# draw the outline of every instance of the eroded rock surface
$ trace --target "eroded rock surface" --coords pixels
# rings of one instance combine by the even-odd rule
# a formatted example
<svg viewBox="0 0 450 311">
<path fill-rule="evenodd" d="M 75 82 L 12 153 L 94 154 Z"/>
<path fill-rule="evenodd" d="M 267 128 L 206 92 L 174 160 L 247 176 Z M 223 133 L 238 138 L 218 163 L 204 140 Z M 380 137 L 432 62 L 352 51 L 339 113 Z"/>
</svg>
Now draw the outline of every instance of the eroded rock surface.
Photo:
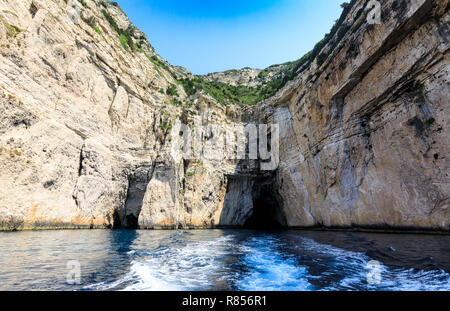
<svg viewBox="0 0 450 311">
<path fill-rule="evenodd" d="M 106 1 L 81 1 L 17 0 L 0 0 L 0 230 L 48 228 L 202 228 L 251 225 L 258 221 L 292 227 L 411 229 L 449 231 L 450 212 L 449 189 L 449 38 L 449 0 L 382 1 L 382 24 L 367 24 L 366 0 L 353 1 L 332 39 L 297 70 L 296 76 L 273 96 L 252 107 L 224 106 L 203 91 L 189 96 L 178 80 L 193 78 L 186 69 L 170 65 L 157 55 L 143 33 L 134 27 L 119 7 Z M 226 158 L 226 141 L 242 138 L 235 128 L 258 123 L 280 124 L 280 155 L 278 168 L 271 172 L 261 171 L 259 161 Z M 253 87 L 260 87 L 284 75 L 285 64 L 263 70 L 247 69 L 207 75 L 206 80 Z M 183 154 L 183 123 L 199 138 L 189 146 L 203 152 L 194 158 Z M 216 132 L 214 125 L 226 130 L 226 135 Z"/>
</svg>

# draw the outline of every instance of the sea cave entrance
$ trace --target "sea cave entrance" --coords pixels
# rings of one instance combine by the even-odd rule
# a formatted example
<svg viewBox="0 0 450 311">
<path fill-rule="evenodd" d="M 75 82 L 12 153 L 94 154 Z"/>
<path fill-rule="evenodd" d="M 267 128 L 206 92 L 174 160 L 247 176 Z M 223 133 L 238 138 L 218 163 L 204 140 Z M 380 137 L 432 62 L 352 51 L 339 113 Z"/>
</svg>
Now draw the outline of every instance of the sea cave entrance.
<svg viewBox="0 0 450 311">
<path fill-rule="evenodd" d="M 287 222 L 282 207 L 282 201 L 276 191 L 276 184 L 273 176 L 266 176 L 262 177 L 254 176 L 228 176 L 227 190 L 221 215 L 219 226 L 236 228 L 257 229 L 274 229 L 286 227 Z"/>
<path fill-rule="evenodd" d="M 276 194 L 273 189 L 273 183 L 263 184 L 262 185 L 256 182 L 254 187 L 253 196 L 253 209 L 251 215 L 246 220 L 243 227 L 247 229 L 280 229 L 286 226 L 286 221 L 282 211 L 280 198 Z"/>
</svg>

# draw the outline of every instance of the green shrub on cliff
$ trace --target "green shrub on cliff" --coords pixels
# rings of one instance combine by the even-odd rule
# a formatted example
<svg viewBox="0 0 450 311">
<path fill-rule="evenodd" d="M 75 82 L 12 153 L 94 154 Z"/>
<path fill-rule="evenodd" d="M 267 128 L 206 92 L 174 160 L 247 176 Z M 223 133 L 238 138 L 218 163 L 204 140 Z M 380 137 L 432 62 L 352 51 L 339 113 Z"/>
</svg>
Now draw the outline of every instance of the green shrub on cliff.
<svg viewBox="0 0 450 311">
<path fill-rule="evenodd" d="M 110 25 L 112 29 L 116 31 L 118 33 L 120 33 L 120 29 L 114 18 L 104 9 L 100 10 Z"/>
<path fill-rule="evenodd" d="M 166 91 L 166 94 L 172 96 L 179 96 L 178 91 L 176 85 L 175 85 L 171 83 L 169 83 L 169 86 Z"/>
<path fill-rule="evenodd" d="M 207 81 L 200 77 L 196 77 L 192 79 L 183 79 L 178 81 L 184 88 L 185 92 L 189 95 L 193 95 L 202 90 L 206 92 L 219 102 L 220 104 L 225 106 L 232 103 L 239 105 L 251 105 L 255 104 L 262 99 L 259 89 L 254 87 L 240 86 L 233 86 L 225 83 L 212 81 Z"/>
<path fill-rule="evenodd" d="M 86 0 L 78 0 L 78 2 L 80 2 L 84 8 L 89 8 L 89 7 L 85 1 Z"/>
<path fill-rule="evenodd" d="M 124 34 L 120 34 L 119 39 L 122 46 L 126 51 L 129 51 L 128 45 L 128 41 L 126 36 Z"/>
<path fill-rule="evenodd" d="M 104 9 L 102 9 L 102 13 L 110 25 L 111 28 L 118 33 L 120 42 L 122 46 L 126 51 L 130 51 L 130 49 L 133 53 L 136 49 L 136 47 L 132 38 L 134 33 L 134 27 L 131 26 L 126 29 L 121 29 L 118 25 L 114 18 Z"/>
<path fill-rule="evenodd" d="M 201 77 L 195 77 L 192 79 L 183 79 L 178 81 L 184 88 L 185 92 L 189 95 L 193 95 L 202 90 L 206 92 L 219 102 L 221 105 L 234 104 L 242 106 L 253 105 L 273 95 L 289 81 L 293 79 L 296 75 L 297 70 L 309 60 L 310 52 L 297 61 L 284 64 L 282 71 L 278 73 L 278 78 L 273 79 L 264 86 L 256 87 L 244 86 L 246 85 L 235 86 L 220 82 L 206 80 Z M 267 76 L 269 71 L 265 71 Z"/>
<path fill-rule="evenodd" d="M 96 26 L 93 26 L 94 31 L 98 34 L 101 34 L 101 30 Z"/>
</svg>

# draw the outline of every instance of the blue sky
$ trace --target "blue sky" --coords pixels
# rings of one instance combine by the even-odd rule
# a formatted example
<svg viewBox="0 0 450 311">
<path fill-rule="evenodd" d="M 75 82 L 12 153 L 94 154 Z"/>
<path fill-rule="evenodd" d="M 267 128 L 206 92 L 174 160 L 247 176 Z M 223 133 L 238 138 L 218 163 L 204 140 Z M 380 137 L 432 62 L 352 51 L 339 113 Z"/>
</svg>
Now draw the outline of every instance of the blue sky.
<svg viewBox="0 0 450 311">
<path fill-rule="evenodd" d="M 119 4 L 135 25 L 147 34 L 150 42 L 161 56 L 174 65 L 181 65 L 196 74 L 202 74 L 246 67 L 265 68 L 271 65 L 298 59 L 310 50 L 331 28 L 335 20 L 339 18 L 341 11 L 340 4 L 345 0 L 149 0 L 118 0 Z"/>
</svg>

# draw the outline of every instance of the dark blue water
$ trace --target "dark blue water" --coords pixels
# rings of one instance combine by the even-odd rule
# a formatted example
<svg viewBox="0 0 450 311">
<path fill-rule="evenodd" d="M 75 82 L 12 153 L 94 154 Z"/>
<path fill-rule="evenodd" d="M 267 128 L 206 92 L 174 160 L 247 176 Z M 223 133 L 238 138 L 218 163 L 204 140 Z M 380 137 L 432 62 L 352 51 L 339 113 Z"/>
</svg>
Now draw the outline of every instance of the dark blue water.
<svg viewBox="0 0 450 311">
<path fill-rule="evenodd" d="M 90 230 L 84 231 L 53 231 L 0 233 L 0 290 L 284 290 L 288 291 L 307 290 L 450 290 L 450 236 L 378 234 L 358 233 L 289 231 L 269 232 L 238 230 L 172 231 L 126 231 Z M 77 269 L 67 264 L 75 262 L 80 264 L 80 284 L 68 284 L 79 280 L 68 277 Z"/>
</svg>

